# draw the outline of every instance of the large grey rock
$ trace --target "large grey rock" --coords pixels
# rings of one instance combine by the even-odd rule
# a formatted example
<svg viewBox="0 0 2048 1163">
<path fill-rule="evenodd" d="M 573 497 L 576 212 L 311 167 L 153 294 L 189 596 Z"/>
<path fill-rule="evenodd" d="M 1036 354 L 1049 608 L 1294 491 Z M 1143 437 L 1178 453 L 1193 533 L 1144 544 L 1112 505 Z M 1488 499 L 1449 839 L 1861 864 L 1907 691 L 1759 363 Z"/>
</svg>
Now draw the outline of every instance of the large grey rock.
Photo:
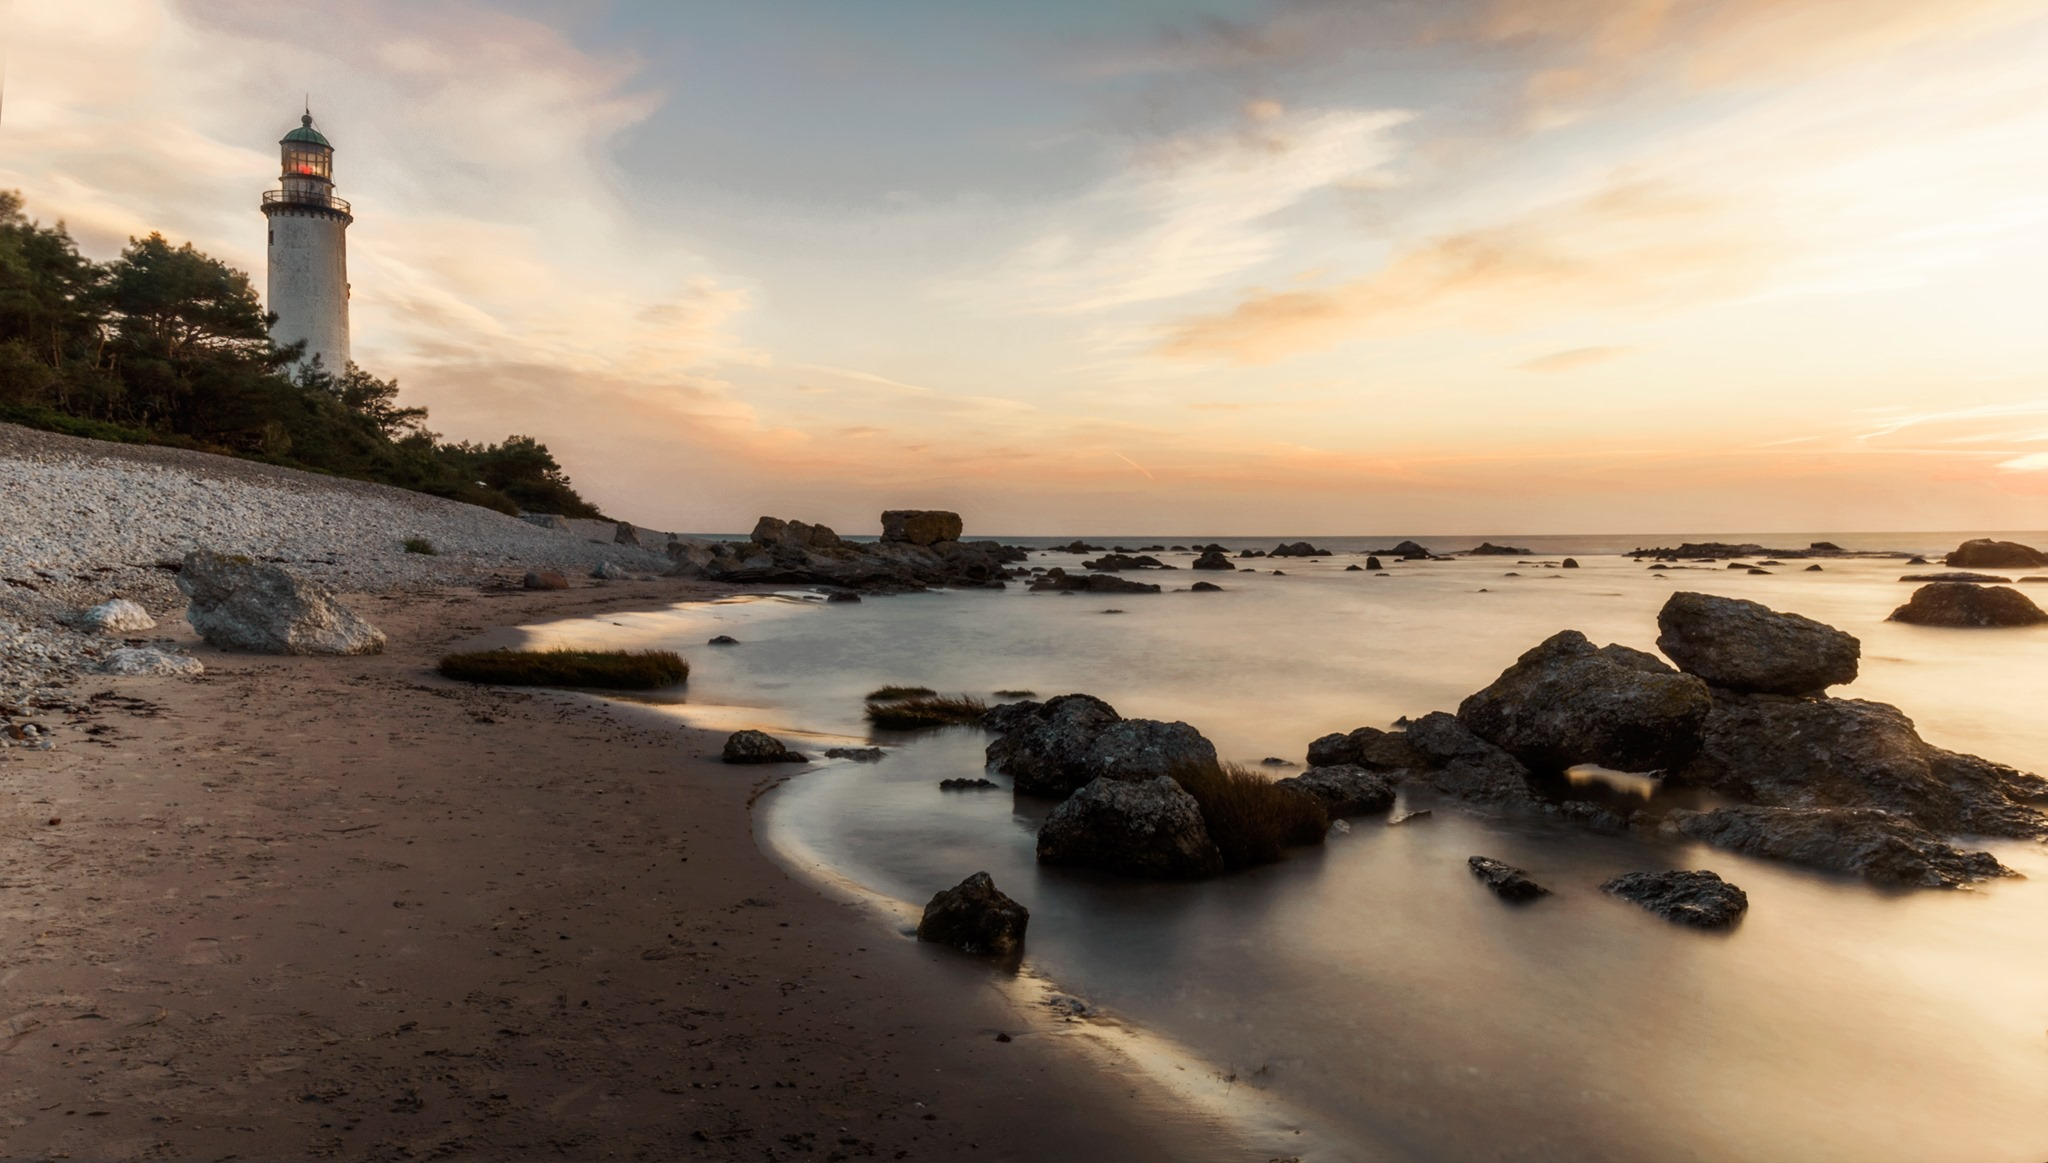
<svg viewBox="0 0 2048 1163">
<path fill-rule="evenodd" d="M 322 587 L 273 565 L 238 556 L 222 556 L 202 549 L 185 555 L 176 582 L 189 599 L 186 619 L 208 643 L 217 647 L 278 654 L 354 655 L 379 653 L 387 642 L 384 634 L 352 611 Z"/>
<path fill-rule="evenodd" d="M 1463 701 L 1456 717 L 1470 730 L 1538 771 L 1559 772 L 1578 764 L 1595 764 L 1616 770 L 1638 772 L 1665 769 L 1684 763 L 1698 750 L 1700 729 L 1713 703 L 1705 682 L 1676 672 L 1649 654 L 1622 647 L 1595 648 L 1581 633 L 1567 629 L 1525 653 L 1490 686 Z"/>
<path fill-rule="evenodd" d="M 614 537 L 614 544 L 636 547 L 640 547 L 641 543 L 637 530 L 630 522 L 616 522 Z"/>
<path fill-rule="evenodd" d="M 1503 805 L 1528 804 L 1535 800 L 1528 783 L 1529 771 L 1518 759 L 1470 731 L 1457 717 L 1445 712 L 1432 712 L 1412 722 L 1400 735 L 1410 748 L 1423 757 L 1424 767 L 1403 774 L 1402 779 L 1425 783 L 1446 794 L 1470 801 Z"/>
<path fill-rule="evenodd" d="M 115 598 L 85 610 L 76 615 L 75 623 L 79 629 L 91 633 L 123 634 L 143 631 L 155 628 L 157 624 L 144 607 L 128 599 Z"/>
<path fill-rule="evenodd" d="M 942 542 L 959 541 L 963 531 L 963 521 L 957 513 L 932 510 L 892 510 L 881 513 L 883 542 L 901 542 L 922 546 L 930 546 Z"/>
<path fill-rule="evenodd" d="M 1216 875 L 1224 869 L 1221 855 L 1208 833 L 1196 800 L 1173 780 L 1164 776 L 1140 782 L 1100 779 L 1088 783 L 1052 810 L 1040 831 L 1037 842 L 1037 859 L 1045 864 L 1085 866 L 1144 878 L 1187 879 Z"/>
<path fill-rule="evenodd" d="M 1602 885 L 1603 891 L 1629 901 L 1668 920 L 1701 928 L 1726 928 L 1747 912 L 1748 898 L 1741 889 L 1722 880 L 1717 873 L 1707 870 L 1629 873 L 1612 879 Z"/>
<path fill-rule="evenodd" d="M 1172 774 L 1177 769 L 1200 765 L 1214 765 L 1218 758 L 1214 745 L 1189 724 L 1129 718 L 1108 725 L 1093 739 L 1083 760 L 1084 770 L 1093 777 L 1128 780 L 1144 780 Z"/>
<path fill-rule="evenodd" d="M 1658 647 L 1684 672 L 1698 676 L 1713 686 L 1743 692 L 1807 694 L 1856 679 L 1861 645 L 1856 637 L 1801 615 L 1777 612 L 1757 602 L 1691 592 L 1677 592 L 1670 596 L 1658 614 Z"/>
<path fill-rule="evenodd" d="M 2048 565 L 2048 554 L 2019 543 L 1989 539 L 1974 539 L 1963 543 L 1944 558 L 1944 564 L 1952 568 L 1975 569 L 2004 569 L 2029 568 Z"/>
<path fill-rule="evenodd" d="M 732 733 L 725 742 L 722 751 L 722 761 L 731 764 L 762 764 L 792 762 L 808 762 L 805 756 L 789 748 L 779 740 L 761 731 L 748 729 Z"/>
<path fill-rule="evenodd" d="M 152 648 L 124 648 L 111 651 L 101 666 L 106 674 L 125 676 L 161 676 L 192 677 L 203 673 L 204 667 L 199 660 L 188 655 Z"/>
<path fill-rule="evenodd" d="M 1806 808 L 1869 807 L 1898 813 L 1936 835 L 1964 833 L 2012 837 L 2048 835 L 2048 821 L 2034 805 L 2048 803 L 2048 780 L 1973 756 L 1945 751 L 1923 742 L 1910 719 L 1895 707 L 1870 701 L 1725 694 L 1717 698 L 1703 730 L 1701 752 L 1671 781 L 1705 787 L 1738 801 L 1772 807 Z"/>
<path fill-rule="evenodd" d="M 1950 887 L 2012 874 L 1987 852 L 1967 852 L 1951 846 L 1902 815 L 1871 808 L 1798 808 L 1735 806 L 1704 813 L 1681 809 L 1668 812 L 1658 828 L 1731 851 L 1856 875 L 1876 883 L 1895 886 Z"/>
<path fill-rule="evenodd" d="M 1887 620 L 1918 625 L 1964 628 L 2016 627 L 2038 625 L 2048 621 L 2048 615 L 2025 594 L 2013 588 L 1956 582 L 1939 582 L 1920 586 L 1906 603 L 1893 611 Z"/>
<path fill-rule="evenodd" d="M 1388 811 L 1395 802 L 1396 792 L 1386 776 L 1355 765 L 1314 766 L 1295 776 L 1275 781 L 1275 786 L 1289 788 L 1314 797 L 1323 805 L 1327 814 L 1334 818 Z"/>
<path fill-rule="evenodd" d="M 954 887 L 937 893 L 926 906 L 917 929 L 918 940 L 945 944 L 972 954 L 1010 955 L 1020 951 L 1029 921 L 1029 910 L 998 890 L 986 870 L 973 874 Z"/>
<path fill-rule="evenodd" d="M 1012 777 L 1017 792 L 1059 798 L 1097 777 L 1088 766 L 1089 752 L 1099 734 L 1122 719 L 1109 704 L 1086 694 L 1068 694 L 1037 704 L 1013 704 L 1032 707 L 1028 713 L 1003 709 L 993 724 L 985 718 L 983 727 L 1005 731 L 985 749 L 988 766 Z"/>
</svg>

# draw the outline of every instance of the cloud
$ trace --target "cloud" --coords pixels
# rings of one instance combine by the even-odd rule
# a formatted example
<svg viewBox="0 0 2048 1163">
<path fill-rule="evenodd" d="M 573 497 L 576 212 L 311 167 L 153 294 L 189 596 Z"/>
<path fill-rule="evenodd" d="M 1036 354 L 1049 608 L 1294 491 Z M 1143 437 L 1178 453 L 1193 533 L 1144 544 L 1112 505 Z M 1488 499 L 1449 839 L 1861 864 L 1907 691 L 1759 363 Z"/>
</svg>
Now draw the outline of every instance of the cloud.
<svg viewBox="0 0 2048 1163">
<path fill-rule="evenodd" d="M 1531 359 L 1516 365 L 1519 370 L 1541 373 L 1556 373 L 1569 371 L 1609 361 L 1626 354 L 1632 349 L 1624 347 L 1589 346 L 1562 350 Z"/>
</svg>

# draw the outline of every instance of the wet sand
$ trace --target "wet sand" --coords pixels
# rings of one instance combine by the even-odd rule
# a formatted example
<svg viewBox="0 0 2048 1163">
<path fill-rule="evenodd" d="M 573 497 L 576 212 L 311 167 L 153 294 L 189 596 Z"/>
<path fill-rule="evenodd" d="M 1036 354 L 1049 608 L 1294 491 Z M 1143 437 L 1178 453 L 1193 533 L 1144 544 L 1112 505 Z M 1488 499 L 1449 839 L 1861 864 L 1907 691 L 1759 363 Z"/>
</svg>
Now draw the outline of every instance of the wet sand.
<svg viewBox="0 0 2048 1163">
<path fill-rule="evenodd" d="M 67 718 L 56 751 L 3 753 L 0 865 L 0 1156 L 98 1159 L 565 1157 L 569 1158 L 1169 1160 L 1251 1158 L 1219 1126 L 1089 1047 L 1099 1036 L 1024 1010 L 983 964 L 903 938 L 874 915 L 794 880 L 755 845 L 751 800 L 790 771 L 731 768 L 714 759 L 721 738 L 654 713 L 573 694 L 474 688 L 435 677 L 430 665 L 448 646 L 500 627 L 707 596 L 689 583 L 659 581 L 537 594 L 454 590 L 351 601 L 392 636 L 388 654 L 366 658 L 283 658 L 222 654 L 169 627 L 209 668 L 201 680 L 86 678 L 93 711 Z"/>
</svg>

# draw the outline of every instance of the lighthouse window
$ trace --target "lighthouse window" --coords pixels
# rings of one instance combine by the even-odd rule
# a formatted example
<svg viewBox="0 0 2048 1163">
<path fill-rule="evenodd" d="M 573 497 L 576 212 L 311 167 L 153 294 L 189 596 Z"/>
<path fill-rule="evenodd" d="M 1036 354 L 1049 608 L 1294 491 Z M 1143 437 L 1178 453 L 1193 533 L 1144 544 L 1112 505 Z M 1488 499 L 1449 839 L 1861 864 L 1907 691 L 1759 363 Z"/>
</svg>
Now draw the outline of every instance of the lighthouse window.
<svg viewBox="0 0 2048 1163">
<path fill-rule="evenodd" d="M 287 176 L 309 176 L 325 179 L 330 177 L 331 156 L 326 151 L 304 145 L 288 145 L 285 150 L 284 169 Z"/>
</svg>

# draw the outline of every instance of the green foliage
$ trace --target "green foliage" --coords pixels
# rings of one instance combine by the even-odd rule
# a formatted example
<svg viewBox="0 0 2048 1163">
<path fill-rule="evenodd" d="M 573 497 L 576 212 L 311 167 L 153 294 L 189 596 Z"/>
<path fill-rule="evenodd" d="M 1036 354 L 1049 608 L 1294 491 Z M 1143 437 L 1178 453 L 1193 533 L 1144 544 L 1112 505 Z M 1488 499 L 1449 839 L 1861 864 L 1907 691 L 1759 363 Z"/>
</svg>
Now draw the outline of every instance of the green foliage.
<svg viewBox="0 0 2048 1163">
<path fill-rule="evenodd" d="M 87 438 L 185 447 L 382 483 L 513 513 L 525 510 L 585 518 L 602 515 L 579 496 L 546 447 L 528 436 L 512 436 L 501 444 L 445 443 L 425 427 L 426 408 L 400 406 L 398 385 L 350 364 L 337 374 L 317 362 L 300 366 L 300 347 L 276 348 L 267 334 L 271 321 L 247 275 L 186 245 L 174 246 L 157 233 L 132 241 L 114 261 L 101 265 L 81 256 L 62 224 L 48 228 L 27 218 L 19 193 L 0 190 L 0 420 Z"/>
<path fill-rule="evenodd" d="M 924 696 L 931 696 L 936 693 L 932 688 L 912 685 L 885 685 L 868 693 L 864 698 L 868 701 L 896 700 Z"/>
<path fill-rule="evenodd" d="M 952 698 L 927 694 L 885 702 L 872 702 L 866 708 L 866 717 L 875 726 L 887 729 L 908 730 L 960 725 L 978 724 L 988 710 L 981 700 L 965 697 Z"/>
<path fill-rule="evenodd" d="M 1198 802 L 1208 831 L 1229 870 L 1278 861 L 1288 846 L 1322 844 L 1330 823 L 1325 809 L 1313 797 L 1278 786 L 1252 770 L 1236 764 L 1201 763 L 1175 769 L 1171 776 Z"/>
<path fill-rule="evenodd" d="M 417 537 L 406 539 L 403 544 L 404 551 L 409 554 L 430 555 L 438 555 L 438 551 L 429 539 Z"/>
<path fill-rule="evenodd" d="M 504 685 L 625 689 L 652 689 L 685 683 L 690 667 L 681 655 L 672 651 L 585 651 L 562 649 L 543 651 L 499 650 L 450 654 L 441 660 L 437 669 L 444 677 L 464 681 Z"/>
</svg>

